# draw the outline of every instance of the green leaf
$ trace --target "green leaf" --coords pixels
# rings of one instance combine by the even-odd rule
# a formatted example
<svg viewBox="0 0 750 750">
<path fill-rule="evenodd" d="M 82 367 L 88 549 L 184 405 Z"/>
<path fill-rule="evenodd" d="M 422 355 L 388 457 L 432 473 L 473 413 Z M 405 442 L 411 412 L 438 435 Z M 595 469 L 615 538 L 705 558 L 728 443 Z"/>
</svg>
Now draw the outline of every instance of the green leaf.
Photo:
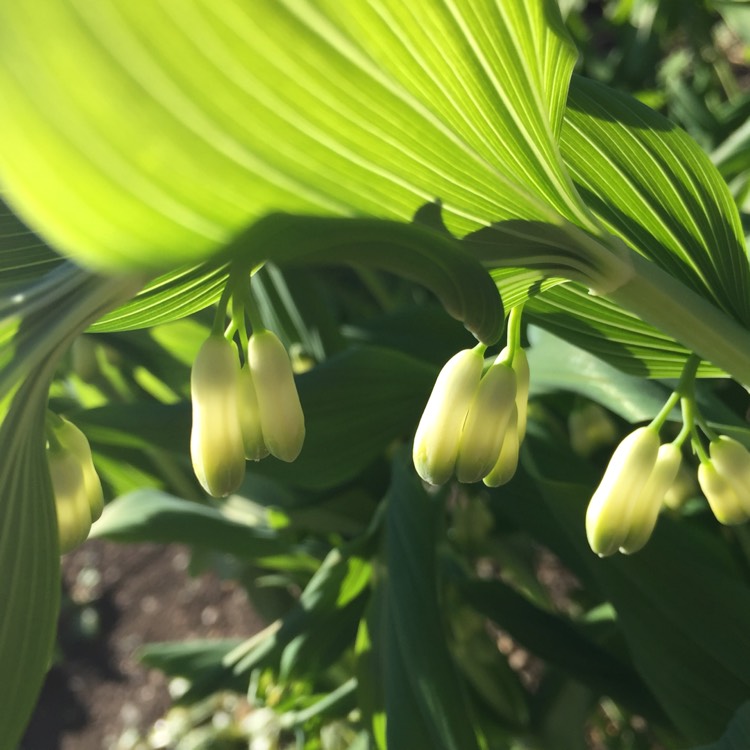
<svg viewBox="0 0 750 750">
<path fill-rule="evenodd" d="M 5 677 L 0 684 L 0 731 L 10 747 L 15 747 L 25 727 L 49 665 L 55 640 L 57 614 L 59 603 L 59 559 L 58 536 L 52 492 L 44 451 L 43 426 L 47 377 L 33 378 L 19 390 L 4 414 L 0 432 L 0 449 L 3 459 L 0 469 L 0 567 L 3 571 L 0 587 L 0 669 Z"/>
<path fill-rule="evenodd" d="M 398 748 L 416 746 L 407 744 L 403 732 L 423 722 L 431 739 L 427 746 L 447 750 L 476 750 L 479 746 L 472 725 L 467 699 L 446 641 L 438 597 L 436 542 L 438 515 L 442 509 L 442 500 L 428 495 L 402 454 L 394 460 L 392 484 L 387 497 L 385 558 L 387 565 L 387 579 L 384 621 L 380 647 L 384 652 L 385 686 L 388 746 Z M 407 685 L 412 698 L 403 705 L 394 702 L 390 690 L 396 682 Z M 417 712 L 420 718 L 412 717 L 411 712 Z"/>
<path fill-rule="evenodd" d="M 741 225 L 735 204 L 723 179 L 700 147 L 681 130 L 652 110 L 633 99 L 594 82 L 575 77 L 572 82 L 561 140 L 561 150 L 572 177 L 587 204 L 612 232 L 620 236 L 633 248 L 741 322 L 750 323 L 750 275 Z"/>
<path fill-rule="evenodd" d="M 699 748 L 695 748 L 692 750 L 745 750 L 750 744 L 750 703 L 745 703 L 737 712 L 730 722 L 726 731 L 718 741 L 709 745 L 705 745 Z"/>
<path fill-rule="evenodd" d="M 103 281 L 63 264 L 17 294 L 0 298 L 0 454 L 4 457 L 0 467 L 0 568 L 3 572 L 0 590 L 0 670 L 5 677 L 0 686 L 0 732 L 10 747 L 15 747 L 31 712 L 52 656 L 59 600 L 59 550 L 54 501 L 45 454 L 44 422 L 49 384 L 59 358 L 74 337 L 99 311 L 120 301 L 132 288 L 132 279 Z"/>
<path fill-rule="evenodd" d="M 371 565 L 365 558 L 370 542 L 369 535 L 357 539 L 341 550 L 335 549 L 330 552 L 309 581 L 297 602 L 285 616 L 264 632 L 244 642 L 226 656 L 225 663 L 236 674 L 247 674 L 260 665 L 279 664 L 285 677 L 311 674 L 323 666 L 330 666 L 345 648 L 353 643 L 363 602 L 361 596 L 367 586 L 371 573 Z"/>
<path fill-rule="evenodd" d="M 531 374 L 532 395 L 559 390 L 571 391 L 596 401 L 630 422 L 640 422 L 652 418 L 660 411 L 670 394 L 669 390 L 661 384 L 645 381 L 641 378 L 625 374 L 600 359 L 554 335 L 534 326 L 529 326 L 527 333 L 531 346 L 527 353 Z"/>
<path fill-rule="evenodd" d="M 174 702 L 178 704 L 190 703 L 206 697 L 220 690 L 233 689 L 240 693 L 247 688 L 246 679 L 233 677 L 223 663 L 224 657 L 240 644 L 240 639 L 225 639 L 223 640 L 202 640 L 175 642 L 149 643 L 138 651 L 138 659 L 148 666 L 160 670 L 170 677 L 179 676 L 187 678 L 190 683 L 189 689 Z"/>
<path fill-rule="evenodd" d="M 0 198 L 0 289 L 19 287 L 28 282 L 34 281 L 62 262 L 62 258 L 54 252 L 22 222 L 15 215 Z"/>
<path fill-rule="evenodd" d="M 101 517 L 92 528 L 91 538 L 104 538 L 124 542 L 150 541 L 164 543 L 179 542 L 193 546 L 214 549 L 230 553 L 241 559 L 250 560 L 286 553 L 288 549 L 288 540 L 281 539 L 277 532 L 263 526 L 252 526 L 234 520 L 219 509 L 173 497 L 157 490 L 143 489 L 118 498 L 107 505 Z"/>
<path fill-rule="evenodd" d="M 526 497 L 526 513 L 547 516 L 563 535 L 564 557 L 569 558 L 571 549 L 586 569 L 584 574 L 616 608 L 619 626 L 628 644 L 634 666 L 674 725 L 692 742 L 704 742 L 718 735 L 750 690 L 750 648 L 743 634 L 750 626 L 750 589 L 724 546 L 704 529 L 662 517 L 650 542 L 638 554 L 600 559 L 589 550 L 584 533 L 585 508 L 594 487 L 558 478 L 551 470 L 549 439 L 541 442 L 530 430 L 527 454 L 541 496 L 531 494 Z M 567 455 L 566 474 L 572 474 L 582 462 L 567 449 L 557 445 L 553 449 Z"/>
<path fill-rule="evenodd" d="M 306 438 L 301 454 L 292 465 L 267 458 L 251 469 L 289 486 L 318 490 L 330 488 L 354 477 L 380 455 L 393 440 L 410 434 L 415 428 L 438 369 L 405 355 L 376 347 L 357 347 L 331 358 L 298 378 L 298 389 L 305 414 Z"/>
<path fill-rule="evenodd" d="M 0 8 L 0 87 L 5 113 L 0 168 L 15 207 L 58 248 L 100 268 L 170 268 L 206 259 L 261 216 L 276 211 L 324 215 L 365 215 L 407 221 L 421 203 L 438 198 L 444 202 L 448 229 L 459 235 L 495 220 L 518 217 L 556 221 L 558 214 L 587 226 L 591 222 L 565 175 L 556 146 L 575 54 L 554 1 L 476 0 L 358 3 L 259 0 L 251 6 L 237 1 L 214 4 L 197 1 L 153 5 L 110 0 L 83 7 L 71 0 L 30 0 L 22 5 L 9 3 Z"/>
</svg>

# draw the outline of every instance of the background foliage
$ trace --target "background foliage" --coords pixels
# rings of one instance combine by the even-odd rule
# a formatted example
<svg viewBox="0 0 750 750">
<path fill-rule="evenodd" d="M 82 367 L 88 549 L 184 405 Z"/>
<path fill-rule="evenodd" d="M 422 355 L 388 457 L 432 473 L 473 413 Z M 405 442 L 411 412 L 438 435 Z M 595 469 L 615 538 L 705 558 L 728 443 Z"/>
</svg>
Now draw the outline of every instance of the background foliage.
<svg viewBox="0 0 750 750">
<path fill-rule="evenodd" d="M 638 555 L 600 560 L 588 549 L 583 528 L 585 506 L 617 441 L 660 409 L 690 351 L 667 334 L 576 284 L 560 284 L 543 264 L 521 270 L 520 249 L 554 248 L 559 256 L 582 233 L 616 236 L 742 325 L 750 321 L 744 221 L 750 180 L 746 43 L 750 11 L 743 2 L 561 1 L 565 29 L 543 2 L 525 15 L 515 3 L 436 3 L 425 27 L 403 3 L 254 3 L 254 28 L 240 3 L 209 4 L 67 4 L 37 0 L 2 7 L 3 91 L 18 123 L 3 129 L 3 168 L 20 213 L 34 216 L 49 242 L 107 270 L 203 261 L 151 279 L 138 297 L 79 276 L 10 211 L 0 217 L 3 388 L 6 509 L 0 538 L 7 570 L 28 570 L 0 592 L 19 611 L 55 613 L 57 585 L 21 586 L 56 557 L 49 505 L 22 521 L 43 528 L 40 548 L 17 551 L 7 531 L 30 483 L 45 483 L 38 432 L 42 412 L 13 421 L 51 382 L 50 404 L 87 432 L 110 502 L 93 535 L 123 542 L 180 542 L 233 559 L 238 581 L 260 580 L 281 593 L 267 631 L 246 641 L 152 644 L 143 661 L 190 683 L 180 700 L 195 721 L 169 723 L 172 747 L 258 747 L 263 730 L 241 720 L 218 730 L 200 709 L 219 694 L 246 694 L 255 714 L 273 708 L 272 735 L 283 749 L 446 748 L 571 748 L 735 750 L 746 745 L 750 688 L 750 539 L 746 527 L 718 528 L 694 485 L 679 510 L 665 510 L 651 543 Z M 309 437 L 298 461 L 288 466 L 271 458 L 251 467 L 240 492 L 224 501 L 207 500 L 192 477 L 188 450 L 190 365 L 212 322 L 211 311 L 237 258 L 248 271 L 270 259 L 253 277 L 264 318 L 293 352 Z M 521 468 L 511 484 L 496 490 L 455 485 L 429 493 L 415 477 L 406 450 L 440 365 L 475 338 L 497 341 L 502 313 L 482 265 L 489 266 L 506 308 L 525 301 L 533 404 Z M 745 391 L 727 379 L 702 381 L 699 397 L 712 422 L 749 445 Z M 51 627 L 5 618 L 17 630 L 0 632 L 29 651 L 52 637 Z M 3 722 L 38 689 L 38 680 L 17 675 L 12 683 L 26 685 L 0 709 Z M 68 58 L 44 36 L 50 27 L 75 46 L 81 59 Z M 43 363 L 67 350 L 54 375 Z M 34 152 L 39 139 L 48 144 L 44 160 Z M 28 443 L 31 459 L 11 461 Z M 65 189 L 73 165 L 77 190 Z M 139 117 L 121 116 L 136 101 Z M 158 132 L 159 148 L 142 134 Z M 722 374 L 707 363 L 701 375 Z"/>
</svg>

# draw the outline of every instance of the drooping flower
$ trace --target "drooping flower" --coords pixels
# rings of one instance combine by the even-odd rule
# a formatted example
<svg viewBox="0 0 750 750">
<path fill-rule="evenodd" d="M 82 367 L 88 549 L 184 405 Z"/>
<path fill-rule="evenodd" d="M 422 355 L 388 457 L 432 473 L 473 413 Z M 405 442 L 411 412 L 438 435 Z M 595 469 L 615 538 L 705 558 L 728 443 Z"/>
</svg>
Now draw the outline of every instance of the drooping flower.
<svg viewBox="0 0 750 750">
<path fill-rule="evenodd" d="M 274 333 L 268 330 L 255 332 L 249 339 L 247 361 L 256 393 L 263 439 L 268 451 L 275 457 L 288 462 L 294 461 L 298 456 L 303 446 L 305 435 L 304 417 L 293 375 L 292 367 L 289 356 L 283 344 Z"/>
<path fill-rule="evenodd" d="M 654 529 L 666 494 L 676 479 L 682 460 L 681 451 L 673 442 L 660 446 L 653 470 L 641 492 L 631 500 L 630 508 L 626 524 L 627 528 L 626 535 L 619 547 L 621 553 L 631 554 L 641 549 L 648 541 Z"/>
<path fill-rule="evenodd" d="M 246 363 L 240 370 L 239 399 L 239 413 L 245 456 L 249 460 L 258 461 L 270 454 L 264 440 L 261 424 L 259 403 L 253 379 L 249 367 Z"/>
<path fill-rule="evenodd" d="M 460 438 L 455 470 L 458 481 L 468 483 L 481 481 L 490 471 L 497 462 L 515 405 L 516 389 L 516 374 L 509 364 L 499 358 L 482 377 L 476 389 L 465 419 Z"/>
<path fill-rule="evenodd" d="M 87 501 L 90 509 L 91 521 L 95 521 L 100 517 L 104 507 L 104 500 L 101 482 L 94 465 L 90 446 L 88 440 L 82 431 L 72 423 L 64 418 L 60 418 L 60 422 L 55 428 L 55 436 L 59 443 L 77 457 L 82 471 Z"/>
<path fill-rule="evenodd" d="M 191 392 L 193 411 L 193 419 L 191 435 L 191 457 L 196 476 L 206 492 L 217 497 L 225 496 L 237 489 L 244 478 L 245 468 L 244 446 L 239 414 L 239 380 L 240 366 L 235 345 L 220 335 L 211 335 L 204 343 L 198 353 L 191 374 Z"/>
<path fill-rule="evenodd" d="M 518 465 L 520 445 L 520 438 L 518 426 L 518 409 L 517 402 L 512 405 L 511 412 L 498 458 L 490 471 L 483 479 L 484 484 L 489 487 L 497 487 L 506 484 L 515 474 Z"/>
<path fill-rule="evenodd" d="M 639 498 L 654 470 L 660 446 L 658 431 L 651 427 L 641 427 L 630 434 L 618 445 L 611 458 L 604 475 L 588 506 L 586 517 L 586 532 L 589 543 L 593 551 L 601 556 L 611 555 L 626 543 L 629 535 L 634 532 L 632 514 L 633 505 Z M 641 523 L 645 514 L 641 514 Z"/>
<path fill-rule="evenodd" d="M 733 475 L 722 472 L 713 460 L 707 460 L 700 463 L 698 470 L 698 482 L 709 504 L 714 515 L 719 522 L 726 525 L 736 525 L 744 522 L 750 518 L 737 483 L 733 481 Z"/>
<path fill-rule="evenodd" d="M 734 487 L 740 502 L 746 514 L 750 517 L 750 452 L 745 447 L 735 439 L 723 435 L 710 442 L 709 449 L 711 458 L 718 472 L 726 478 Z"/>
<path fill-rule="evenodd" d="M 445 364 L 437 378 L 417 429 L 413 445 L 413 461 L 420 478 L 434 485 L 442 485 L 452 476 L 456 463 L 463 426 L 480 382 L 483 364 L 483 353 L 481 349 L 475 348 L 460 351 Z"/>
<path fill-rule="evenodd" d="M 81 462 L 75 454 L 63 446 L 57 444 L 47 448 L 47 459 L 54 495 L 57 520 L 59 545 L 61 554 L 68 552 L 85 541 L 90 530 L 92 521 L 85 480 Z"/>
</svg>

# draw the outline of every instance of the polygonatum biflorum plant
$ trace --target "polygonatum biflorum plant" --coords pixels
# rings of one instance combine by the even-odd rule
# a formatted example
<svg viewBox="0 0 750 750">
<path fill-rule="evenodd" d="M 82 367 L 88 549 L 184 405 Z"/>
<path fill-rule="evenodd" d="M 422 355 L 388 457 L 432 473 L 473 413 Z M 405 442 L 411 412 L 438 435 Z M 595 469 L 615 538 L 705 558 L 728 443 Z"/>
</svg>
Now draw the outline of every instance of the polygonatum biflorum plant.
<svg viewBox="0 0 750 750">
<path fill-rule="evenodd" d="M 439 509 L 447 498 L 488 497 L 500 518 L 554 550 L 617 614 L 615 647 L 586 635 L 584 622 L 560 625 L 561 649 L 539 647 L 548 660 L 642 713 L 678 743 L 714 740 L 750 690 L 750 594 L 741 533 L 696 524 L 676 511 L 656 524 L 662 505 L 677 508 L 676 482 L 692 473 L 720 524 L 738 525 L 750 516 L 750 432 L 715 415 L 695 382 L 713 375 L 750 387 L 750 272 L 739 213 L 720 174 L 688 135 L 636 100 L 573 74 L 576 52 L 553 0 L 178 0 L 153 2 L 46 0 L 0 2 L 0 166 L 7 211 L 1 218 L 0 547 L 0 729 L 10 748 L 23 730 L 51 657 L 58 603 L 59 555 L 82 541 L 101 511 L 102 492 L 89 443 L 72 414 L 57 413 L 48 392 L 61 358 L 84 330 L 107 334 L 163 327 L 213 305 L 213 319 L 194 351 L 190 453 L 196 476 L 208 496 L 241 495 L 250 475 L 269 471 L 281 485 L 323 492 L 356 480 L 377 456 L 395 455 L 384 501 L 365 534 L 325 561 L 307 587 L 348 586 L 344 603 L 369 595 L 356 638 L 357 686 L 362 725 L 377 747 L 493 748 L 490 711 L 528 730 L 529 710 L 491 692 L 492 676 L 476 674 L 448 643 L 441 604 L 448 596 L 533 644 L 549 614 L 541 603 L 519 605 L 501 580 L 481 580 L 441 553 Z M 425 288 L 477 341 L 446 354 L 432 391 L 403 388 L 424 375 L 415 332 L 407 351 L 336 345 L 296 382 L 287 346 L 260 302 L 259 279 L 267 268 L 313 271 L 321 266 L 349 266 L 371 281 L 383 271 Z M 572 357 L 606 378 L 621 416 L 635 423 L 593 483 L 577 455 L 554 443 L 543 420 L 526 414 L 536 375 L 559 385 Z M 312 396 L 348 407 L 338 441 L 322 425 Z M 339 575 L 341 560 L 360 565 L 357 583 Z M 392 446 L 395 439 L 412 445 L 412 462 Z M 649 395 L 643 409 L 623 403 L 639 392 Z M 100 521 L 112 533 L 115 503 Z M 249 669 L 247 653 L 228 663 Z"/>
</svg>

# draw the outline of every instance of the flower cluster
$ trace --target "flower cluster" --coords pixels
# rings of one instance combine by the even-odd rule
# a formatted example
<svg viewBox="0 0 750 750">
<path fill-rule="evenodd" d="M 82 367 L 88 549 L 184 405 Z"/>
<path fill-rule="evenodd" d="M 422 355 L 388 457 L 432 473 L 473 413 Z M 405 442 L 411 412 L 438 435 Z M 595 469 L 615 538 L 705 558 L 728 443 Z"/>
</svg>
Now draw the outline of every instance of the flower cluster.
<svg viewBox="0 0 750 750">
<path fill-rule="evenodd" d="M 737 441 L 726 436 L 718 436 L 709 444 L 710 458 L 703 459 L 698 470 L 698 480 L 702 490 L 715 516 L 720 523 L 730 525 L 738 524 L 750 519 L 750 452 Z"/>
<path fill-rule="evenodd" d="M 48 420 L 47 460 L 53 489 L 58 527 L 60 552 L 65 554 L 86 540 L 93 522 L 99 518 L 104 506 L 102 487 L 93 462 L 90 446 L 84 434 L 73 423 L 56 416 Z"/>
<path fill-rule="evenodd" d="M 671 497 L 681 469 L 681 451 L 676 442 L 660 445 L 658 428 L 653 424 L 638 429 L 626 437 L 615 450 L 600 484 L 589 503 L 586 518 L 586 529 L 590 547 L 602 557 L 618 551 L 629 554 L 641 549 L 650 538 L 663 505 L 675 506 L 675 499 Z M 726 436 L 719 436 L 711 440 L 709 447 L 710 456 L 702 455 L 698 471 L 698 482 L 717 520 L 728 525 L 741 523 L 750 519 L 750 452 L 737 441 Z M 698 444 L 697 452 L 705 453 Z"/>
<path fill-rule="evenodd" d="M 269 454 L 288 462 L 295 460 L 301 450 L 305 434 L 304 419 L 288 354 L 277 336 L 269 330 L 259 330 L 249 338 L 245 365 L 241 368 L 235 344 L 219 334 L 211 335 L 203 344 L 196 358 L 191 375 L 191 392 L 193 411 L 191 438 L 191 457 L 196 476 L 206 492 L 217 497 L 227 496 L 241 485 L 245 472 L 245 460 L 260 460 Z"/>
<path fill-rule="evenodd" d="M 625 438 L 617 447 L 608 465 L 603 478 L 589 504 L 586 516 L 586 532 L 591 549 L 601 556 L 608 556 L 619 550 L 628 555 L 644 547 L 653 532 L 664 498 L 677 476 L 681 463 L 681 451 L 675 443 L 660 444 L 658 428 L 651 425 L 636 430 Z"/>
<path fill-rule="evenodd" d="M 445 484 L 454 474 L 459 481 L 466 483 L 482 481 L 489 486 L 499 486 L 510 480 L 517 467 L 519 446 L 525 434 L 529 381 L 529 369 L 525 352 L 519 347 L 513 351 L 506 347 L 483 375 L 485 346 L 479 345 L 473 349 L 461 351 L 448 361 L 439 374 L 420 421 L 413 444 L 413 457 L 415 468 L 423 480 L 435 485 Z"/>
</svg>

